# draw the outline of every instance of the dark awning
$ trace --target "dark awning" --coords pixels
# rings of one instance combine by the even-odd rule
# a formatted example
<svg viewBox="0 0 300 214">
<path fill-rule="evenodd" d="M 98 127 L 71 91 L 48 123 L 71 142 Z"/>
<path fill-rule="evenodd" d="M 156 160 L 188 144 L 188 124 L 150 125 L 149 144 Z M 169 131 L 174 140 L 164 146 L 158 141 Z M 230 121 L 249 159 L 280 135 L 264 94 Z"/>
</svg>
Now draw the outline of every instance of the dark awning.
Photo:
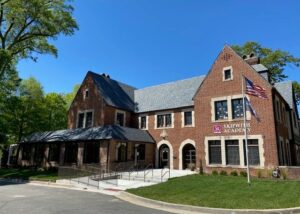
<svg viewBox="0 0 300 214">
<path fill-rule="evenodd" d="M 107 125 L 107 126 L 87 128 L 70 129 L 54 131 L 44 132 L 40 132 L 34 133 L 28 136 L 23 138 L 20 143 L 48 142 L 82 141 L 99 140 L 110 140 L 112 139 L 117 140 L 137 142 L 154 143 L 153 139 L 148 132 L 143 130 L 132 128 L 124 127 L 116 125 Z"/>
</svg>

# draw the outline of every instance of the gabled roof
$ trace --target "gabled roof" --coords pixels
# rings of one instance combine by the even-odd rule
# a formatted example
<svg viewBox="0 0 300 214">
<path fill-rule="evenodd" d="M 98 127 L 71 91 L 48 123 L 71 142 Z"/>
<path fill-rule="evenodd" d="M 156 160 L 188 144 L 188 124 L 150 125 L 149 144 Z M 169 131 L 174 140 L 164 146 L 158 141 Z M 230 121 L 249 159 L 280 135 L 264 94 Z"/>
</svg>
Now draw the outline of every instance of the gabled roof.
<svg viewBox="0 0 300 214">
<path fill-rule="evenodd" d="M 140 113 L 145 112 L 163 110 L 192 106 L 194 105 L 193 97 L 198 88 L 202 82 L 205 76 L 199 76 L 187 79 L 149 87 L 143 89 L 135 90 L 134 93 L 136 108 L 136 112 Z"/>
<path fill-rule="evenodd" d="M 253 69 L 257 71 L 258 72 L 266 71 L 269 69 L 267 68 L 262 64 L 253 64 L 255 65 L 251 65 Z"/>
<path fill-rule="evenodd" d="M 274 86 L 280 94 L 285 100 L 288 104 L 291 109 L 294 109 L 294 99 L 292 81 L 283 81 L 285 82 L 280 82 L 275 84 Z"/>
<path fill-rule="evenodd" d="M 126 84 L 117 81 L 109 78 L 105 76 L 90 71 L 89 70 L 88 75 L 90 75 L 94 81 L 94 82 L 101 94 L 106 103 L 111 106 L 121 109 L 130 111 L 134 111 L 134 92 L 135 88 Z"/>
<path fill-rule="evenodd" d="M 20 143 L 26 143 L 47 142 L 69 142 L 79 141 L 102 140 L 110 140 L 110 139 L 126 141 L 137 142 L 154 143 L 154 141 L 147 131 L 115 125 L 107 125 L 107 126 L 87 128 L 70 129 L 62 130 L 47 132 L 40 132 L 34 133 L 28 136 L 23 138 Z"/>
</svg>

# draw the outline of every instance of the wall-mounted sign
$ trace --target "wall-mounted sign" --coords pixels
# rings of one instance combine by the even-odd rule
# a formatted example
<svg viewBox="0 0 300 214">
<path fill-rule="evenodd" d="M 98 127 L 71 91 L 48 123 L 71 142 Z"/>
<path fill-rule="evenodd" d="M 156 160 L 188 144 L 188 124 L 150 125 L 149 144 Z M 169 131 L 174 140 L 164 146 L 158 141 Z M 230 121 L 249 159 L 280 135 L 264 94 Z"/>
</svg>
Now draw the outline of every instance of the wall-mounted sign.
<svg viewBox="0 0 300 214">
<path fill-rule="evenodd" d="M 213 127 L 213 131 L 215 134 L 228 133 L 244 133 L 245 129 L 244 123 L 235 123 L 231 124 L 224 124 L 223 126 L 221 125 L 214 125 Z M 247 132 L 250 132 L 251 130 L 251 128 L 250 123 L 246 123 Z"/>
</svg>

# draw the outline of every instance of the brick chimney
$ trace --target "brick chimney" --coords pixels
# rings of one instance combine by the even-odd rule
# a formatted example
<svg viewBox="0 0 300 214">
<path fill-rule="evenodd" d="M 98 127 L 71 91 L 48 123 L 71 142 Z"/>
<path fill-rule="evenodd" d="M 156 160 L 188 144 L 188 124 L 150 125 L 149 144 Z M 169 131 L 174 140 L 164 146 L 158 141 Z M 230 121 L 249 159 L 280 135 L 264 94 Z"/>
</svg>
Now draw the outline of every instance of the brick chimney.
<svg viewBox="0 0 300 214">
<path fill-rule="evenodd" d="M 249 55 L 244 55 L 243 58 L 246 62 L 250 65 L 260 64 L 260 58 L 254 55 L 256 54 L 252 53 Z"/>
</svg>

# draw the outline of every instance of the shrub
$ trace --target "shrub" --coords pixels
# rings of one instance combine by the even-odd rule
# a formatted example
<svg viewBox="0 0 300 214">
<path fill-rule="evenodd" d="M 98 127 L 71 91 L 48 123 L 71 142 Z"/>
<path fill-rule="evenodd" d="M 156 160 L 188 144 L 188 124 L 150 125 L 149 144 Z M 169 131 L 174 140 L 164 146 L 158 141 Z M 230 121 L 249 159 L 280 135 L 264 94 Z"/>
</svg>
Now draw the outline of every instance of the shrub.
<svg viewBox="0 0 300 214">
<path fill-rule="evenodd" d="M 263 174 L 262 170 L 257 170 L 257 176 L 258 178 L 262 178 L 262 172 Z"/>
<path fill-rule="evenodd" d="M 238 176 L 238 174 L 236 170 L 234 170 L 229 174 L 232 176 Z"/>
<path fill-rule="evenodd" d="M 247 177 L 247 172 L 243 171 L 241 171 L 240 174 L 240 176 L 245 177 Z"/>
<path fill-rule="evenodd" d="M 220 175 L 225 176 L 227 176 L 227 172 L 223 170 L 220 172 Z"/>
<path fill-rule="evenodd" d="M 283 169 L 281 169 L 281 175 L 284 180 L 288 179 L 287 178 L 287 170 Z"/>
<path fill-rule="evenodd" d="M 201 159 L 200 161 L 200 167 L 199 172 L 202 176 L 204 173 L 202 161 Z"/>
<path fill-rule="evenodd" d="M 212 175 L 216 176 L 217 174 L 218 176 L 218 171 L 214 170 L 212 171 Z"/>
</svg>

